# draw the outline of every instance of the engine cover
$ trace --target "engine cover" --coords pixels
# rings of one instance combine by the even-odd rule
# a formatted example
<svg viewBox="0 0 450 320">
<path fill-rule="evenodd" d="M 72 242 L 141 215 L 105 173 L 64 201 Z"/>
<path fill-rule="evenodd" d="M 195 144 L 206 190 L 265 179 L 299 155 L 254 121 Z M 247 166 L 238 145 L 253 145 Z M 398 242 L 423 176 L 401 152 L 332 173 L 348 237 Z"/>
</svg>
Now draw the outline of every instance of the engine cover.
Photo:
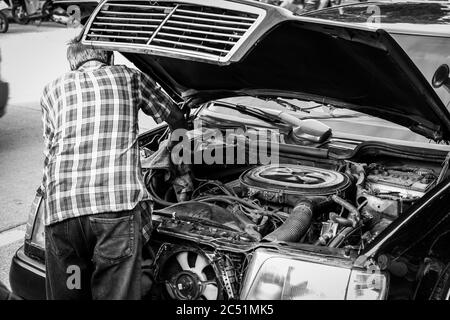
<svg viewBox="0 0 450 320">
<path fill-rule="evenodd" d="M 287 164 L 281 164 L 279 165 L 266 165 L 251 169 L 243 173 L 240 178 L 240 182 L 243 189 L 249 197 L 256 197 L 271 202 L 288 204 L 291 202 L 295 203 L 295 198 L 311 198 L 322 197 L 342 193 L 352 184 L 347 175 L 335 171 L 308 166 Z"/>
</svg>

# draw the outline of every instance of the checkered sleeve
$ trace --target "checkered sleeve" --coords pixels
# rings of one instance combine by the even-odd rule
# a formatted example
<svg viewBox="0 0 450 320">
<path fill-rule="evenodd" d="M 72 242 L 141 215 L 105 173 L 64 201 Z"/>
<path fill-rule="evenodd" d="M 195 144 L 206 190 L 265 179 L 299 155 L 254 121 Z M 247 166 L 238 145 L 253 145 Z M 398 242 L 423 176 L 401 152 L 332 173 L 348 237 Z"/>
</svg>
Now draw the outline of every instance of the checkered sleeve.
<svg viewBox="0 0 450 320">
<path fill-rule="evenodd" d="M 50 96 L 48 87 L 46 87 L 42 96 L 41 101 L 42 121 L 43 127 L 44 151 L 44 169 L 42 183 L 41 188 L 45 189 L 47 178 L 47 168 L 50 161 L 50 156 L 51 158 L 50 151 L 52 146 L 53 132 L 53 127 L 54 129 L 50 108 Z"/>
<path fill-rule="evenodd" d="M 154 120 L 158 123 L 160 123 L 167 120 L 171 113 L 174 108 L 178 108 L 174 101 L 166 94 L 158 84 L 145 74 L 141 72 L 140 75 L 139 88 L 140 104 L 139 106 L 143 111 L 146 114 L 153 117 Z"/>
</svg>

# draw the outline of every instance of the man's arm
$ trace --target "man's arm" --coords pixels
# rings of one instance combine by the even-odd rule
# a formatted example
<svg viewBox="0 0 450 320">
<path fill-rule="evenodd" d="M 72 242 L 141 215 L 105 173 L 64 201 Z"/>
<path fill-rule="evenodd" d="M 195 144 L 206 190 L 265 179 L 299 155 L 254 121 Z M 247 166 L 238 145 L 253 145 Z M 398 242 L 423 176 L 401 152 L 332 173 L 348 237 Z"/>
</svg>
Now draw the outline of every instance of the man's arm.
<svg viewBox="0 0 450 320">
<path fill-rule="evenodd" d="M 176 104 L 162 89 L 158 84 L 145 74 L 141 72 L 140 77 L 139 93 L 140 99 L 140 106 L 145 114 L 152 116 L 154 120 L 158 123 L 165 121 L 167 122 L 172 132 L 177 129 L 183 128 L 187 128 L 186 120 L 182 112 Z"/>
</svg>

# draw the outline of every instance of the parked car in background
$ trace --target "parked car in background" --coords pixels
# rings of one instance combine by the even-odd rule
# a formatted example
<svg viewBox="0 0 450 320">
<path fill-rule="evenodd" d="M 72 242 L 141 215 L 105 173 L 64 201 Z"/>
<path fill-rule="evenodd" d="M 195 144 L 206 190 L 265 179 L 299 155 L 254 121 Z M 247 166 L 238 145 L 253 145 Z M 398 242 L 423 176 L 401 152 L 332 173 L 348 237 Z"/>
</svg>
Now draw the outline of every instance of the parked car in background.
<svg viewBox="0 0 450 320">
<path fill-rule="evenodd" d="M 3 0 L 0 0 L 0 33 L 5 33 L 7 32 L 9 27 L 9 23 L 7 13 L 8 10 L 9 12 L 9 7 L 7 3 Z"/>
<path fill-rule="evenodd" d="M 72 25 L 76 24 L 80 24 L 84 25 L 93 11 L 99 3 L 99 0 L 80 0 L 76 1 L 70 0 L 52 0 L 51 5 L 48 9 L 50 18 L 52 20 L 59 23 L 68 24 L 68 23 Z"/>
<path fill-rule="evenodd" d="M 143 249 L 143 258 L 150 257 L 154 264 L 144 264 L 143 275 L 154 274 L 154 288 L 147 296 L 156 299 L 201 300 L 240 299 L 244 300 L 351 299 L 450 299 L 450 174 L 450 115 L 447 88 L 450 62 L 447 52 L 438 51 L 449 46 L 450 27 L 443 25 L 447 32 L 422 35 L 426 44 L 435 39 L 436 46 L 419 48 L 426 59 L 412 55 L 387 31 L 363 24 L 299 16 L 285 9 L 253 1 L 185 0 L 157 2 L 106 0 L 95 10 L 80 37 L 84 43 L 99 48 L 120 52 L 138 68 L 156 80 L 189 116 L 188 143 L 173 148 L 194 161 L 192 168 L 195 184 L 190 201 L 178 203 L 173 187 L 173 177 L 154 163 L 160 144 L 169 138 L 167 126 L 163 123 L 139 137 L 144 181 L 155 202 L 152 241 Z M 23 247 L 18 250 L 12 261 L 10 281 L 14 293 L 26 299 L 45 298 L 44 204 L 39 190 L 32 206 Z M 276 163 L 267 162 L 266 156 L 276 156 Z M 415 29 L 422 29 L 420 20 Z"/>
<path fill-rule="evenodd" d="M 2 81 L 1 74 L 1 51 L 0 53 L 0 117 L 2 117 L 6 112 L 6 107 L 8 99 L 9 92 L 9 88 L 8 83 Z"/>
<path fill-rule="evenodd" d="M 13 18 L 17 23 L 26 24 L 33 20 L 44 21 L 50 20 L 59 23 L 73 26 L 74 25 L 84 24 L 98 3 L 98 0 L 81 0 L 77 1 L 71 0 L 10 0 L 13 4 L 11 9 Z"/>
</svg>

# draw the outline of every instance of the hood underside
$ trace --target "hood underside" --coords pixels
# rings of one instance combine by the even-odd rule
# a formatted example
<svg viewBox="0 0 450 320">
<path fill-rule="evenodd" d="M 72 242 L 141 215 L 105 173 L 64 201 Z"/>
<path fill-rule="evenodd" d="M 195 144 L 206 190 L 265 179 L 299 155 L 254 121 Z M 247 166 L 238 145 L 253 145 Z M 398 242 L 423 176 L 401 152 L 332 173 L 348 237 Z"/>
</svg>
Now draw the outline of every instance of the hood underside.
<svg viewBox="0 0 450 320">
<path fill-rule="evenodd" d="M 100 5 L 84 32 L 83 41 L 92 45 L 123 52 L 138 67 L 155 77 L 174 98 L 190 99 L 200 103 L 215 99 L 239 95 L 293 97 L 351 109 L 388 120 L 406 127 L 433 140 L 448 140 L 450 136 L 450 115 L 443 103 L 411 60 L 389 34 L 381 30 L 351 26 L 339 23 L 325 24 L 294 16 L 279 8 L 255 3 L 253 12 L 255 21 L 231 47 L 223 47 L 228 52 L 214 60 L 203 52 L 196 57 L 194 48 L 189 52 L 190 46 L 165 48 L 158 46 L 157 30 L 150 34 L 149 42 L 132 44 L 121 38 L 102 38 L 102 35 L 118 34 L 107 30 L 107 25 L 103 26 L 106 31 L 92 31 L 97 21 L 108 21 Z M 214 25 L 210 29 L 203 27 L 205 12 L 211 15 L 209 8 L 224 10 L 228 14 L 229 1 L 187 1 L 164 1 L 155 4 L 174 5 L 172 16 L 160 25 L 160 31 L 171 23 L 194 23 L 200 31 L 214 30 Z M 176 34 L 181 44 L 183 39 L 198 38 L 198 30 L 188 29 Z M 107 1 L 106 3 L 116 3 L 115 12 L 130 10 L 129 7 L 120 7 L 122 3 L 139 4 L 139 1 Z M 197 12 L 185 18 L 176 12 L 183 5 L 183 11 Z M 237 0 L 235 7 L 244 11 L 251 7 Z M 226 39 L 215 34 L 213 40 Z"/>
</svg>

